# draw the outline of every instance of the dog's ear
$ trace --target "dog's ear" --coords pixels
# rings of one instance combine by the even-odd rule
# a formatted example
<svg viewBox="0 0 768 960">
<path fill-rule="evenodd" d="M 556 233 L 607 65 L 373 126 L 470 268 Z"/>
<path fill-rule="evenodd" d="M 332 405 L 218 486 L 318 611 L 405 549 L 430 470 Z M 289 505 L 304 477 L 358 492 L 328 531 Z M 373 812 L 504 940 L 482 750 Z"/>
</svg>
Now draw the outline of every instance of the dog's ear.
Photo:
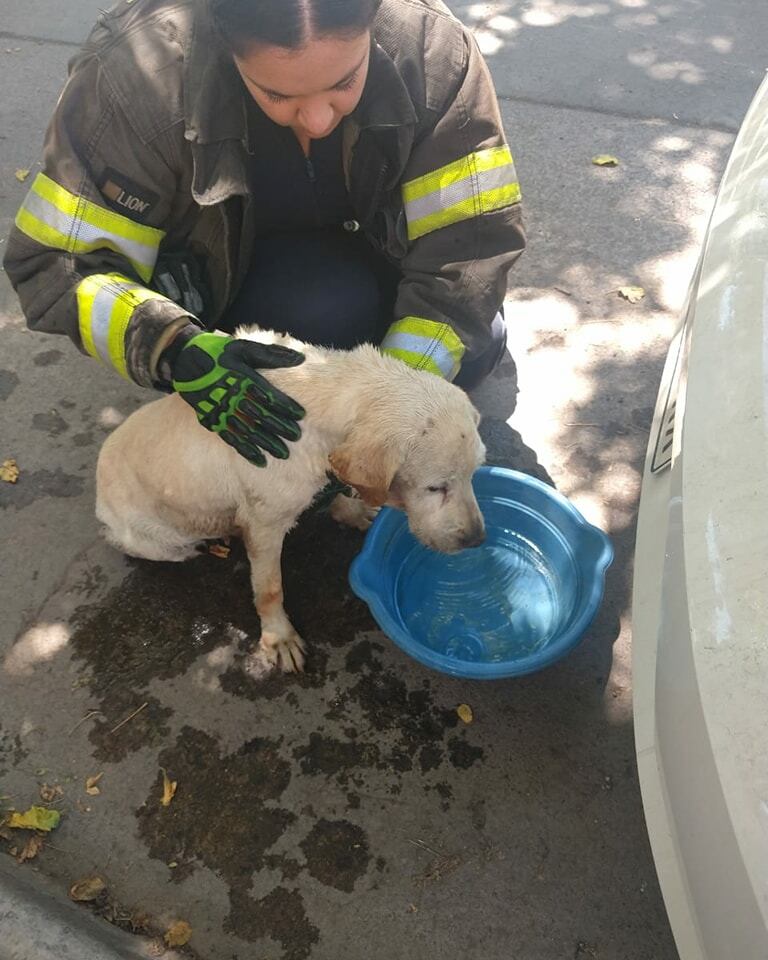
<svg viewBox="0 0 768 960">
<path fill-rule="evenodd" d="M 343 482 L 355 488 L 365 503 L 373 507 L 383 506 L 389 498 L 389 490 L 401 462 L 399 452 L 382 438 L 364 437 L 360 431 L 354 433 L 329 455 L 329 461 L 332 471 Z"/>
</svg>

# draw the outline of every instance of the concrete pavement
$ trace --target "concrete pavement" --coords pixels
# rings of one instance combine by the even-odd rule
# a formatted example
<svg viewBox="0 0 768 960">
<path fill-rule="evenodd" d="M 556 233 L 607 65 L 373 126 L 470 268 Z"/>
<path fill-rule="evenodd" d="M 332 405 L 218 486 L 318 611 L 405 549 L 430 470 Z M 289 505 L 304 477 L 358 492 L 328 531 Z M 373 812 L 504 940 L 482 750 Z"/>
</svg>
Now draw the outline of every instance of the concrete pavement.
<svg viewBox="0 0 768 960">
<path fill-rule="evenodd" d="M 478 395 L 492 459 L 546 475 L 613 535 L 617 551 L 603 610 L 583 645 L 569 658 L 541 675 L 499 684 L 466 683 L 428 673 L 393 649 L 346 587 L 345 573 L 360 537 L 313 516 L 291 537 L 285 559 L 287 607 L 314 650 L 305 678 L 256 680 L 245 671 L 242 643 L 255 629 L 243 559 L 202 558 L 184 567 L 128 563 L 100 542 L 93 515 L 93 469 L 100 440 L 147 395 L 80 357 L 68 342 L 26 332 L 7 281 L 0 277 L 0 398 L 3 402 L 0 460 L 15 456 L 23 473 L 17 486 L 1 484 L 0 792 L 19 807 L 36 801 L 41 782 L 62 784 L 64 819 L 49 848 L 18 871 L 45 873 L 64 896 L 70 882 L 94 870 L 105 877 L 116 917 L 148 913 L 153 931 L 180 917 L 193 925 L 192 948 L 205 959 L 323 960 L 343 956 L 403 960 L 484 956 L 500 960 L 675 960 L 646 838 L 634 764 L 629 666 L 631 558 L 640 469 L 661 365 L 730 142 L 763 72 L 768 30 L 762 0 L 568 3 L 533 2 L 453 5 L 476 28 L 493 71 L 524 191 L 531 247 L 512 275 L 508 310 L 517 375 L 509 364 Z M 77 0 L 63 23 L 52 0 L 36 0 L 4 16 L 0 32 L 0 236 L 4 237 L 26 188 L 13 175 L 16 168 L 34 168 L 42 135 L 70 57 L 99 4 Z M 180 785 L 170 808 L 160 808 L 162 766 Z M 644 286 L 646 299 L 632 306 L 615 295 L 624 283 Z M 597 152 L 619 156 L 620 167 L 600 170 L 589 162 Z M 471 703 L 477 720 L 464 728 L 454 714 L 457 703 Z M 84 779 L 103 770 L 100 796 L 84 794 Z M 110 732 L 144 703 L 134 720 Z"/>
</svg>

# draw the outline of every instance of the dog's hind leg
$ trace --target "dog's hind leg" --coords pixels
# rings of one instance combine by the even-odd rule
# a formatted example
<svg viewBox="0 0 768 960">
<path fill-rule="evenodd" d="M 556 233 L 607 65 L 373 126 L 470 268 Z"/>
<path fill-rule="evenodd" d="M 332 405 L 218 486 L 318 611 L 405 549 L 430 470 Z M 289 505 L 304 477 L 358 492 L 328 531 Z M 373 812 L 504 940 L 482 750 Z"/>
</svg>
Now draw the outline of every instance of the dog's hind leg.
<svg viewBox="0 0 768 960">
<path fill-rule="evenodd" d="M 136 558 L 168 562 L 181 562 L 198 555 L 200 546 L 204 541 L 191 538 L 165 524 L 142 517 L 117 516 L 102 502 L 97 501 L 96 515 L 103 525 L 103 533 L 108 543 L 125 554 Z"/>
</svg>

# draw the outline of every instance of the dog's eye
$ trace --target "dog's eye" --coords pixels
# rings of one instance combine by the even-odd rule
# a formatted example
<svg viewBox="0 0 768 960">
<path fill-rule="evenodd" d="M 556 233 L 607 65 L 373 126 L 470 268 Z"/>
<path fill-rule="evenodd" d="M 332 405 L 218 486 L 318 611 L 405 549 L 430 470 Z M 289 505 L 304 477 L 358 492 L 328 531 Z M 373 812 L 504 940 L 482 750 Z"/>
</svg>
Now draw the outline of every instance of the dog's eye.
<svg viewBox="0 0 768 960">
<path fill-rule="evenodd" d="M 433 493 L 439 493 L 446 494 L 448 489 L 446 485 L 441 485 L 439 486 L 428 486 L 427 488 L 428 492 Z"/>
</svg>

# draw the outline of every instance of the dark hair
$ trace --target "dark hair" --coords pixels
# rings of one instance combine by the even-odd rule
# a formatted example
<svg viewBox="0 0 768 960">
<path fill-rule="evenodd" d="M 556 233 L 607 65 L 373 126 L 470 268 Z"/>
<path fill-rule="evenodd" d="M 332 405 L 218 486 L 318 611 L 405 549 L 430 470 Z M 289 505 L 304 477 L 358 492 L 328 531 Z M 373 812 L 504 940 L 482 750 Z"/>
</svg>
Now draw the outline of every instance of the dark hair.
<svg viewBox="0 0 768 960">
<path fill-rule="evenodd" d="M 215 0 L 213 5 L 215 22 L 226 46 L 235 55 L 243 57 L 252 46 L 260 44 L 298 50 L 312 38 L 339 35 L 358 35 L 370 28 L 382 0 Z"/>
</svg>

